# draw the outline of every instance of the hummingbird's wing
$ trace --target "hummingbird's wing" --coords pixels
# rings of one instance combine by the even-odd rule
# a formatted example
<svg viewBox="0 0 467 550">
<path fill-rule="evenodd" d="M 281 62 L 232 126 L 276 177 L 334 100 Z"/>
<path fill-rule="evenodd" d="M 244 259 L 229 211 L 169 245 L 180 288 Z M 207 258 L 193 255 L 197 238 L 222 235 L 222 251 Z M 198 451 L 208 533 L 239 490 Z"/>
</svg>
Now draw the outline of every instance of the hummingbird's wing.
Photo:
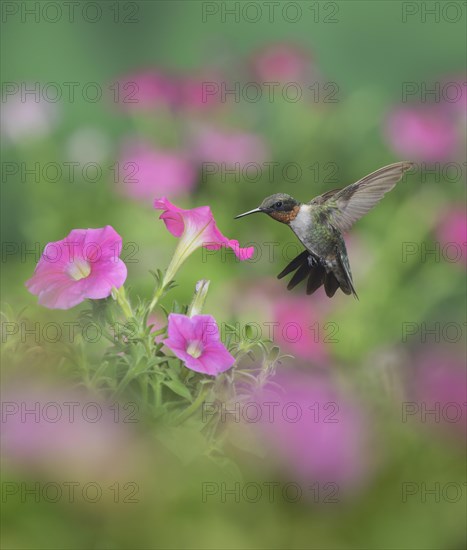
<svg viewBox="0 0 467 550">
<path fill-rule="evenodd" d="M 325 207 L 331 224 L 342 232 L 348 231 L 355 221 L 359 219 L 381 200 L 386 193 L 391 190 L 402 177 L 404 173 L 412 167 L 413 163 L 405 161 L 386 166 L 366 176 L 360 180 L 344 188 L 329 191 L 313 199 L 307 204 Z"/>
</svg>

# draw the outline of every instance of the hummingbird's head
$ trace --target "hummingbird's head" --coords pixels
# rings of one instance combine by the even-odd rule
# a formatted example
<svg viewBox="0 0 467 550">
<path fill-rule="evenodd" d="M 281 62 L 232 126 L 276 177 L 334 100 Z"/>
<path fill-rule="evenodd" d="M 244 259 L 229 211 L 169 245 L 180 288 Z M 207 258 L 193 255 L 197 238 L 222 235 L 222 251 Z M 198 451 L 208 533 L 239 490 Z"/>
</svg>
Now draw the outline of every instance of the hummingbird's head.
<svg viewBox="0 0 467 550">
<path fill-rule="evenodd" d="M 280 193 L 275 194 L 265 198 L 262 202 L 259 207 L 239 215 L 234 218 L 238 218 L 258 212 L 262 212 L 267 214 L 276 220 L 288 224 L 297 216 L 301 204 L 288 194 Z"/>
</svg>

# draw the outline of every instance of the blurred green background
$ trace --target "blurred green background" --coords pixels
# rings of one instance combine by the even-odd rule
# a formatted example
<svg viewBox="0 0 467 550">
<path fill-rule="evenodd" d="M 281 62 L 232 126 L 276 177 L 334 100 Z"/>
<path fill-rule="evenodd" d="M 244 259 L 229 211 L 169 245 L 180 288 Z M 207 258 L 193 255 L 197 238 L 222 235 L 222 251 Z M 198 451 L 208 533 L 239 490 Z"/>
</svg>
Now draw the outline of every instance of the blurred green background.
<svg viewBox="0 0 467 550">
<path fill-rule="evenodd" d="M 166 269 L 176 244 L 152 207 L 153 199 L 165 194 L 181 208 L 210 204 L 221 232 L 244 245 L 253 242 L 260 254 L 257 261 L 237 262 L 231 254 L 196 252 L 177 274 L 178 287 L 163 302 L 189 302 L 197 279 L 212 280 L 205 310 L 220 322 L 265 323 L 276 321 L 317 324 L 321 336 L 295 344 L 280 336 L 277 343 L 304 370 L 323 370 L 345 387 L 351 388 L 374 422 L 374 444 L 368 453 L 378 455 L 377 466 L 350 502 L 331 509 L 308 502 L 239 503 L 201 502 L 200 483 L 224 477 L 202 463 L 178 468 L 155 447 L 150 428 L 137 429 L 134 455 L 128 459 L 124 477 L 138 480 L 143 492 L 139 504 L 61 504 L 8 501 L 4 518 L 4 548 L 372 548 L 463 549 L 466 540 L 465 395 L 451 379 L 465 381 L 465 71 L 466 61 L 465 4 L 457 1 L 448 13 L 440 2 L 357 1 L 280 3 L 271 22 L 266 3 L 177 1 L 98 2 L 97 21 L 86 22 L 80 3 L 71 22 L 64 2 L 62 15 L 55 23 L 53 7 L 44 13 L 45 2 L 5 2 L 2 6 L 2 245 L 2 301 L 5 320 L 10 321 L 25 307 L 28 320 L 64 322 L 75 318 L 77 311 L 50 311 L 39 307 L 24 286 L 45 244 L 65 237 L 73 229 L 112 225 L 123 238 L 129 275 L 126 284 L 132 296 L 150 297 L 153 283 L 149 269 Z M 291 295 L 275 276 L 292 257 L 284 255 L 284 246 L 296 241 L 291 231 L 265 217 L 233 221 L 234 216 L 254 207 L 267 195 L 285 191 L 303 202 L 332 188 L 347 185 L 382 166 L 400 160 L 414 160 L 416 167 L 375 210 L 358 223 L 346 240 L 359 302 L 339 293 L 329 302 L 321 291 L 306 299 L 298 289 Z M 429 357 L 437 357 L 441 372 L 430 395 L 436 402 L 456 402 L 462 408 L 459 433 L 445 441 L 442 429 L 401 422 L 401 407 L 417 393 Z M 304 92 L 303 100 L 291 102 L 276 94 L 273 101 L 229 101 L 211 106 L 198 100 L 200 83 L 226 81 L 229 87 L 264 81 L 296 82 Z M 115 83 L 138 81 L 145 92 L 143 74 L 160 74 L 186 95 L 127 105 L 114 102 Z M 401 502 L 402 483 L 459 483 L 463 497 L 454 503 L 442 498 Z M 205 175 L 204 162 L 235 164 L 278 162 L 279 169 L 252 182 L 243 176 Z M 67 82 L 77 83 L 75 100 L 20 102 L 11 89 L 57 82 L 65 97 Z M 146 178 L 147 198 L 142 198 L 115 177 L 115 166 L 134 161 Z M 440 93 L 424 98 L 419 92 L 402 101 L 404 82 L 431 88 L 453 81 L 464 94 L 457 102 L 448 100 Z M 175 187 L 163 181 L 173 165 L 159 172 L 158 158 L 170 153 L 195 175 Z M 7 462 L 7 480 L 54 480 L 53 473 L 32 463 L 27 473 Z M 59 351 L 40 341 L 43 366 L 31 371 L 40 378 L 43 370 L 61 377 Z M 18 347 L 15 367 L 3 364 L 7 380 L 17 378 L 16 369 L 32 367 L 30 340 Z M 96 83 L 104 93 L 99 101 L 86 101 L 80 92 L 87 83 Z M 94 161 L 103 172 L 96 182 L 85 178 L 80 167 Z M 281 168 L 295 162 L 303 170 L 298 182 L 282 177 Z M 65 172 L 62 178 L 43 177 L 47 163 L 58 164 Z M 79 162 L 73 182 L 67 177 L 63 162 Z M 246 459 L 245 479 L 262 479 Z M 337 339 L 328 343 L 328 322 L 338 327 Z M 34 4 L 40 6 L 37 17 L 22 14 Z M 20 173 L 39 164 L 38 176 Z M 320 92 L 317 100 L 306 90 L 313 85 Z M 134 158 L 134 142 L 145 152 Z M 423 11 L 433 6 L 440 11 L 431 16 Z M 270 259 L 268 243 L 278 243 Z M 451 322 L 457 334 L 443 330 Z M 325 100 L 334 89 L 336 102 Z M 248 136 L 246 143 L 231 136 Z M 99 357 L 98 345 L 89 355 Z"/>
</svg>

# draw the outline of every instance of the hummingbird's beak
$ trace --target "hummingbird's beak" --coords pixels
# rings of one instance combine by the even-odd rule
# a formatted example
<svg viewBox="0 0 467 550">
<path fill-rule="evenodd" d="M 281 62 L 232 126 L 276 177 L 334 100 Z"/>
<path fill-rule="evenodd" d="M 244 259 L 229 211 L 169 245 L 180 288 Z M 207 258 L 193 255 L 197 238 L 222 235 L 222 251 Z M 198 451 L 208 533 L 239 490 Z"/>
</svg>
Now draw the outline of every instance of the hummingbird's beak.
<svg viewBox="0 0 467 550">
<path fill-rule="evenodd" d="M 252 210 L 251 210 L 236 216 L 235 217 L 234 219 L 237 219 L 254 213 L 261 212 L 262 212 L 262 209 L 260 208 L 256 208 Z"/>
</svg>

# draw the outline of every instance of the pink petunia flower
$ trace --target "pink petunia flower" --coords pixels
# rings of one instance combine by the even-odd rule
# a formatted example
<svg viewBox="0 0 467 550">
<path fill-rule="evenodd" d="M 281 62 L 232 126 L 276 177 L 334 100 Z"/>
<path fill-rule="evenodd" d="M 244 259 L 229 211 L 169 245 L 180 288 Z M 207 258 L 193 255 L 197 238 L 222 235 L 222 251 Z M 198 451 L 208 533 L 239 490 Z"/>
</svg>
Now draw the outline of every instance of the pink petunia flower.
<svg viewBox="0 0 467 550">
<path fill-rule="evenodd" d="M 219 329 L 213 316 L 207 315 L 195 315 L 191 318 L 185 315 L 170 313 L 168 320 L 168 338 L 163 343 L 180 359 L 184 361 L 186 367 L 197 372 L 215 376 L 227 370 L 233 366 L 235 359 L 220 341 Z"/>
<path fill-rule="evenodd" d="M 101 299 L 109 296 L 113 288 L 120 288 L 126 280 L 127 268 L 123 261 L 119 258 L 122 248 L 122 239 L 111 226 L 97 229 L 73 229 L 66 238 L 60 241 L 48 243 L 36 267 L 33 277 L 26 282 L 28 290 L 39 297 L 39 304 L 52 309 L 68 309 L 73 307 L 87 299 Z"/>
<path fill-rule="evenodd" d="M 415 160 L 430 162 L 446 160 L 454 156 L 458 148 L 458 138 L 456 126 L 451 119 L 443 110 L 433 107 L 416 108 L 412 107 L 402 107 L 394 110 L 390 113 L 385 124 L 384 133 L 389 144 L 398 155 L 409 157 Z"/>
<path fill-rule="evenodd" d="M 163 194 L 173 198 L 189 192 L 193 189 L 197 178 L 197 171 L 195 167 L 181 152 L 154 148 L 149 143 L 142 141 L 130 142 L 124 145 L 120 157 L 120 177 L 119 190 L 130 197 L 142 201 L 153 200 L 154 196 Z"/>
<path fill-rule="evenodd" d="M 175 273 L 188 256 L 201 246 L 211 250 L 217 250 L 223 247 L 230 247 L 240 260 L 246 260 L 252 257 L 254 253 L 254 247 L 241 248 L 237 240 L 229 239 L 223 235 L 217 227 L 213 214 L 209 206 L 203 206 L 187 210 L 179 208 L 163 197 L 154 201 L 154 208 L 164 211 L 160 216 L 170 233 L 180 239 L 177 249 L 167 270 L 165 277 L 166 282 L 172 280 Z"/>
<path fill-rule="evenodd" d="M 437 238 L 443 247 L 446 247 L 446 252 L 450 248 L 449 254 L 465 267 L 467 258 L 467 216 L 464 208 L 457 207 L 453 207 L 443 213 L 439 224 L 436 231 Z"/>
</svg>

